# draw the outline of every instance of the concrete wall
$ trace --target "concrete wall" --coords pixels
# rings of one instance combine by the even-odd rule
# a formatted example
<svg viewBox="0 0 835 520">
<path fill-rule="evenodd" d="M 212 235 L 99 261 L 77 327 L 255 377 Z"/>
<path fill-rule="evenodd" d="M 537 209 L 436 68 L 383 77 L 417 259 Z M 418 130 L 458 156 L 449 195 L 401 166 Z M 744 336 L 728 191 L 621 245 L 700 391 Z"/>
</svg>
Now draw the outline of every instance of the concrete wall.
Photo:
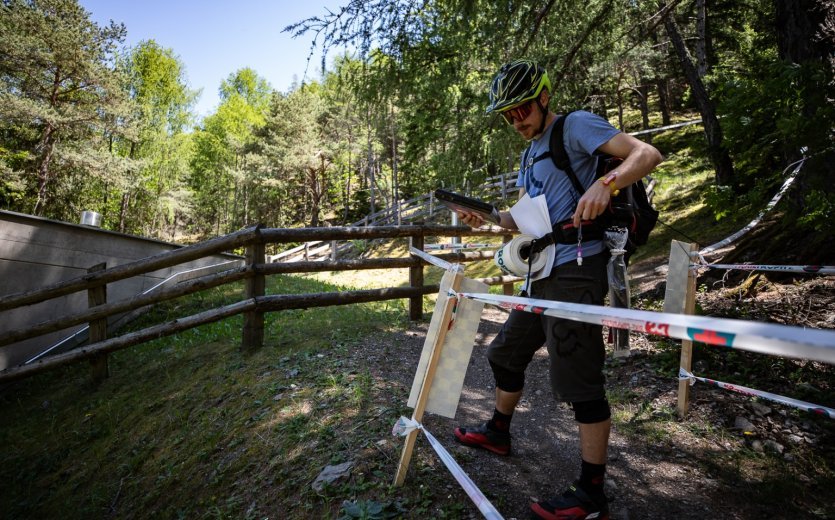
<svg viewBox="0 0 835 520">
<path fill-rule="evenodd" d="M 45 219 L 17 213 L 0 211 L 0 296 L 36 289 L 86 274 L 88 268 L 103 262 L 111 267 L 179 248 L 179 245 L 117 233 L 92 227 Z M 131 297 L 148 290 L 179 272 L 205 267 L 204 269 L 176 277 L 165 284 L 175 283 L 242 264 L 241 258 L 234 255 L 216 255 L 107 285 L 107 301 L 112 302 Z M 87 291 L 81 291 L 60 298 L 0 313 L 0 333 L 23 328 L 88 308 Z M 0 348 L 0 370 L 23 363 L 85 327 L 77 326 Z M 74 346 L 69 342 L 51 352 L 58 353 Z"/>
</svg>

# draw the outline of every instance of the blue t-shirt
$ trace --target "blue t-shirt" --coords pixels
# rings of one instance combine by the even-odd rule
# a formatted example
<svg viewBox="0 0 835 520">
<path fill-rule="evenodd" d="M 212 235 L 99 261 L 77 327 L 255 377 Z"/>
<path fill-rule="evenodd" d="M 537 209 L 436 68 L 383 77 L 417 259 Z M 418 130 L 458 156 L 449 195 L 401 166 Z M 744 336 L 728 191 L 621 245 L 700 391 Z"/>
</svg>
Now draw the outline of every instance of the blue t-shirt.
<svg viewBox="0 0 835 520">
<path fill-rule="evenodd" d="M 553 122 L 539 138 L 531 141 L 530 150 L 527 154 L 527 164 L 524 165 L 526 154 L 522 153 L 522 163 L 516 185 L 524 188 L 531 198 L 545 194 L 552 225 L 570 218 L 573 214 L 580 196 L 566 173 L 558 169 L 550 158 L 533 162 L 536 158 L 549 151 L 549 139 L 554 126 Z M 563 128 L 563 140 L 571 165 L 581 184 L 587 189 L 595 180 L 597 162 L 596 149 L 620 132 L 600 116 L 584 111 L 575 111 L 568 115 Z M 577 258 L 577 246 L 568 244 L 556 244 L 556 254 L 555 267 Z M 590 256 L 603 251 L 604 246 L 601 240 L 584 240 L 582 244 L 583 256 Z"/>
</svg>

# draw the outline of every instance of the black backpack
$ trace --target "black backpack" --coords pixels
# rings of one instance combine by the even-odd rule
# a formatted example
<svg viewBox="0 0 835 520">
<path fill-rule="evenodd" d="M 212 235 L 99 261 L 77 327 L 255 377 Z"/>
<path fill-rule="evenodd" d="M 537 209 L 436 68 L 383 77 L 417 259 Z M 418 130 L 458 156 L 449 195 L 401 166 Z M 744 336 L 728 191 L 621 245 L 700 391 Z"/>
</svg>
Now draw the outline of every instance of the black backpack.
<svg viewBox="0 0 835 520">
<path fill-rule="evenodd" d="M 627 258 L 640 246 L 646 244 L 650 233 L 657 223 L 659 212 L 653 208 L 649 201 L 643 179 L 621 189 L 618 195 L 610 199 L 609 210 L 597 217 L 603 227 L 619 226 L 628 228 Z M 549 155 L 557 168 L 565 172 L 572 184 L 581 196 L 585 193 L 585 189 L 580 182 L 572 168 L 564 144 L 563 134 L 564 124 L 570 112 L 558 117 L 548 143 L 550 152 L 534 159 L 534 163 Z M 619 166 L 624 160 L 601 153 L 598 158 L 596 177 L 602 177 Z M 526 162 L 530 147 L 524 156 Z"/>
</svg>

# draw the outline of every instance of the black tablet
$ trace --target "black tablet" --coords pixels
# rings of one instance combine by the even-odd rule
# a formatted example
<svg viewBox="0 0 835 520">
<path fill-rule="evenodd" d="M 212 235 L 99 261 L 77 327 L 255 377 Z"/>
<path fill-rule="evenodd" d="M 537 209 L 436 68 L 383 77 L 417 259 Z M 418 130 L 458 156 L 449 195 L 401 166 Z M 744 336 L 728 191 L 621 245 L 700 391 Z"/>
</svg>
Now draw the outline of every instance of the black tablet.
<svg viewBox="0 0 835 520">
<path fill-rule="evenodd" d="M 454 211 L 461 211 L 479 214 L 483 220 L 499 224 L 500 222 L 500 216 L 498 210 L 492 205 L 483 201 L 465 196 L 443 189 L 438 189 L 434 191 L 436 199 Z"/>
</svg>

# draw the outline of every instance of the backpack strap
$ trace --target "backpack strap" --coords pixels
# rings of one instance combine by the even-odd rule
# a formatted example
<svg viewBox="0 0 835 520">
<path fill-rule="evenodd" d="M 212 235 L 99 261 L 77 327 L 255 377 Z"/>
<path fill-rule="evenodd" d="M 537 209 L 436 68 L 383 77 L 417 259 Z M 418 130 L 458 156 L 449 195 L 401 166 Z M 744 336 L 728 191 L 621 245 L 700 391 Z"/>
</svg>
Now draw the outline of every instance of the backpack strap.
<svg viewBox="0 0 835 520">
<path fill-rule="evenodd" d="M 549 140 L 549 148 L 551 157 L 556 167 L 565 172 L 575 189 L 581 196 L 585 193 L 585 189 L 580 182 L 571 165 L 564 143 L 564 127 L 566 119 L 573 112 L 569 112 L 557 118 Z"/>
</svg>

